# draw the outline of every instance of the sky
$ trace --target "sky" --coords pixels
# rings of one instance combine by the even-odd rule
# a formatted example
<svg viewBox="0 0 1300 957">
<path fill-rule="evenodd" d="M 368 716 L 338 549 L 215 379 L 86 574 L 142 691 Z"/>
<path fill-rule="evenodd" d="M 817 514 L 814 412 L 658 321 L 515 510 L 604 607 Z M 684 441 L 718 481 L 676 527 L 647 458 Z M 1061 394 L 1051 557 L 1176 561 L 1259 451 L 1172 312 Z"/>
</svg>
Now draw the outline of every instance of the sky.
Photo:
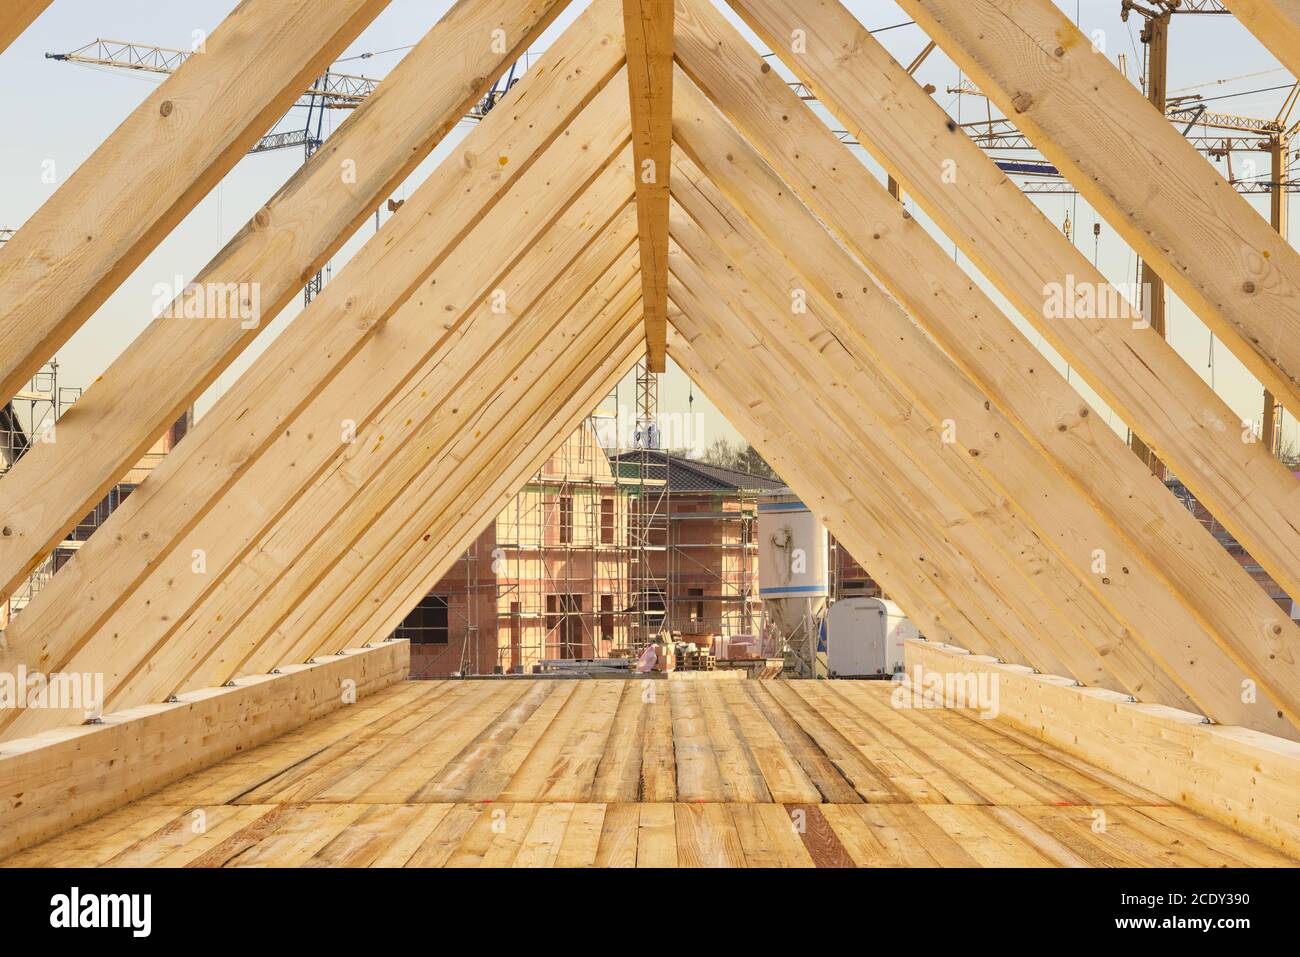
<svg viewBox="0 0 1300 957">
<path fill-rule="evenodd" d="M 0 139 L 0 228 L 18 228 L 160 82 L 162 77 L 46 59 L 46 52 L 69 52 L 99 37 L 188 49 L 199 31 L 211 32 L 236 4 L 234 0 L 58 0 L 0 58 L 0 83 L 6 90 L 6 135 Z M 193 277 L 302 163 L 301 149 L 246 156 L 157 248 L 58 354 L 61 386 L 86 387 L 151 319 L 156 282 Z M 1178 15 L 1173 19 L 1168 86 L 1171 94 L 1219 97 L 1209 105 L 1217 111 L 1274 118 L 1286 96 L 1289 73 L 1231 16 Z M 1243 419 L 1259 420 L 1263 393 L 1252 376 L 1182 303 L 1171 297 L 1167 319 L 1170 343 Z M 451 5 L 450 0 L 394 0 L 343 56 L 335 69 L 381 79 Z M 1104 223 L 1096 241 L 1092 230 L 1099 217 L 1080 196 L 1040 196 L 1034 200 L 1053 223 L 1073 222 L 1075 242 L 1112 282 L 1129 284 L 1135 280 L 1136 260 L 1128 246 Z M 736 441 L 740 437 L 681 371 L 671 366 L 660 385 L 660 411 L 676 418 L 664 434 L 670 443 L 702 447 L 718 437 Z M 1057 0 L 1059 6 L 1088 34 L 1101 38 L 1112 63 L 1125 57 L 1128 77 L 1136 81 L 1141 69 L 1140 16 L 1121 23 L 1120 0 Z M 876 35 L 898 61 L 909 62 L 927 42 L 924 33 L 890 0 L 848 0 L 847 7 Z M 908 206 L 1016 324 L 1044 352 L 1121 435 L 1125 427 L 913 204 Z M 918 82 L 936 85 L 935 99 L 961 121 L 985 116 L 986 100 L 946 92 L 962 79 L 959 69 L 937 50 L 917 73 Z M 296 299 L 198 402 L 200 416 L 302 307 Z M 405 199 L 466 135 L 470 124 L 462 123 L 393 195 Z M 337 276 L 352 254 L 377 231 L 373 216 L 332 260 L 330 277 Z M 534 47 L 540 52 L 587 4 L 576 0 Z M 615 400 L 629 410 L 636 398 L 631 380 L 622 383 Z M 289 130 L 303 123 L 302 111 L 294 110 L 278 127 Z M 884 173 L 860 147 L 853 150 L 882 181 Z M 1296 420 L 1286 415 L 1283 436 L 1297 441 Z M 767 49 L 719 2 L 738 27 L 765 53 Z M 1265 196 L 1247 199 L 1266 216 Z M 344 117 L 328 110 L 327 122 L 337 125 Z M 53 162 L 54 184 L 41 175 Z M 383 209 L 377 216 L 380 227 L 392 215 Z"/>
</svg>

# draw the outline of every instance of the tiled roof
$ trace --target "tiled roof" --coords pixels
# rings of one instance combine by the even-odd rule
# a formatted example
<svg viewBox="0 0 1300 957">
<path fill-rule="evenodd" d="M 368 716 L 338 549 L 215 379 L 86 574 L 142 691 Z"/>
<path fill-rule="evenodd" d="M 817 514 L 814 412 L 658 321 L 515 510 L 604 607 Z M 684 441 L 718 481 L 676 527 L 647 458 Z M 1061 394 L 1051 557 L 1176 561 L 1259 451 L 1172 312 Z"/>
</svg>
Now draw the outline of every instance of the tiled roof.
<svg viewBox="0 0 1300 957">
<path fill-rule="evenodd" d="M 644 452 L 634 451 L 611 455 L 611 465 L 620 477 L 634 479 L 638 477 L 644 459 L 646 470 L 646 479 L 652 481 L 667 481 L 669 490 L 682 492 L 737 491 L 763 492 L 784 488 L 784 482 L 702 462 L 661 450 L 648 450 Z"/>
</svg>

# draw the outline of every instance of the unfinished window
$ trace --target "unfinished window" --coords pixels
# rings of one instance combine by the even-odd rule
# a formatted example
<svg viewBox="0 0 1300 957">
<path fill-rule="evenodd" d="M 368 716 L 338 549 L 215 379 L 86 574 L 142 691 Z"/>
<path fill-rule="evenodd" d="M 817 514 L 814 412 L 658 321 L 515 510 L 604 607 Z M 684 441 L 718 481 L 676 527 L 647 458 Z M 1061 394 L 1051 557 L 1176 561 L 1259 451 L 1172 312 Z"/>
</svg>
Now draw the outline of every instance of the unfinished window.
<svg viewBox="0 0 1300 957">
<path fill-rule="evenodd" d="M 690 588 L 688 592 L 689 597 L 700 599 L 694 603 L 691 619 L 695 622 L 699 622 L 703 620 L 704 616 L 704 603 L 703 599 L 704 591 L 702 588 Z"/>
<path fill-rule="evenodd" d="M 613 643 L 615 637 L 614 618 L 614 595 L 600 595 L 600 602 L 601 614 L 600 621 L 601 637 L 603 641 Z"/>
<path fill-rule="evenodd" d="M 601 544 L 613 544 L 615 539 L 615 519 L 614 500 L 610 498 L 601 498 Z"/>
<path fill-rule="evenodd" d="M 410 640 L 413 645 L 446 645 L 449 640 L 449 627 L 448 600 L 445 596 L 427 595 L 407 616 L 396 630 L 395 637 Z"/>
<path fill-rule="evenodd" d="M 573 544 L 573 503 L 572 496 L 562 495 L 559 499 L 559 544 Z"/>
</svg>

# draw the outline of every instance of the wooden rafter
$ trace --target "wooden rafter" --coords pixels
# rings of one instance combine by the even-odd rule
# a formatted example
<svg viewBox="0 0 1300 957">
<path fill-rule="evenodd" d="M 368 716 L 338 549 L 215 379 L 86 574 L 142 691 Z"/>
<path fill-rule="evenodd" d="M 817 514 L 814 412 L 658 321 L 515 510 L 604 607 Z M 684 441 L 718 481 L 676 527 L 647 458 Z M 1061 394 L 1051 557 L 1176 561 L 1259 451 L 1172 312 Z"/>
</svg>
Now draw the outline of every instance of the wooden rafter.
<svg viewBox="0 0 1300 957">
<path fill-rule="evenodd" d="M 900 206 L 889 198 L 877 214 L 854 213 L 859 200 L 889 195 L 869 176 L 854 190 L 832 191 L 834 180 L 807 181 L 811 145 L 801 143 L 798 164 L 781 157 L 789 183 L 779 177 L 685 75 L 678 74 L 674 104 L 674 138 L 705 173 L 785 254 L 805 281 L 842 314 L 846 330 L 934 424 L 955 422 L 954 445 L 966 450 L 1031 517 L 1085 584 L 1111 605 L 1122 602 L 1137 638 L 1212 718 L 1290 733 L 1294 726 L 1271 708 L 1244 706 L 1236 689 L 1251 676 L 1284 708 L 1300 684 L 1285 677 L 1294 665 L 1268 656 L 1296 628 L 1184 510 L 1192 536 L 1203 536 L 1212 550 L 1187 563 L 1202 589 L 1210 586 L 1203 569 L 1227 562 L 1226 581 L 1245 580 L 1239 600 L 1258 609 L 1248 621 L 1272 620 L 1278 629 L 1273 646 L 1243 620 L 1226 619 L 1223 630 L 1206 630 L 1192 609 L 1222 615 L 1223 607 L 1204 608 L 1206 595 L 1174 592 L 1163 579 L 1176 557 L 1163 555 L 1163 566 L 1141 556 L 1150 546 L 1150 510 L 1124 525 L 1134 537 L 1123 536 L 1094 510 L 1118 504 L 1096 502 L 1096 489 L 1114 476 L 1095 475 L 1097 459 L 1059 441 L 1073 431 L 1075 442 L 1092 429 L 1077 393 L 1040 409 L 1055 370 L 1026 373 L 1028 381 L 1004 382 L 980 369 L 1020 339 L 1013 329 L 994 341 L 975 319 L 992 320 L 993 315 L 971 315 L 964 304 L 974 298 L 976 288 L 967 281 L 941 299 L 931 284 L 952 261 L 940 255 L 914 259 L 915 251 L 934 241 L 922 229 L 905 243 L 875 241 L 871 235 L 910 228 Z M 937 338 L 967 361 L 962 369 L 914 329 L 911 320 L 877 288 L 868 274 L 795 197 L 810 195 L 827 224 L 841 224 L 853 250 L 879 266 L 883 255 L 900 253 L 909 264 L 910 275 L 891 270 L 884 274 Z M 1030 431 L 1043 443 L 1036 447 L 993 401 L 1012 386 L 1023 387 L 1030 397 L 1012 396 L 1008 405 L 1022 414 L 1044 415 L 1052 423 Z M 1068 483 L 1057 470 L 1071 454 L 1087 464 L 1083 483 Z M 1132 507 L 1136 487 L 1126 483 L 1122 507 Z M 1121 446 L 1116 468 L 1136 462 Z M 1096 564 L 1099 549 L 1107 564 L 1103 573 Z M 1107 429 L 1098 441 L 1118 441 Z M 926 292 L 910 295 L 918 279 Z M 840 163 L 846 174 L 860 163 Z M 1177 502 L 1156 484 L 1175 509 Z"/>
<path fill-rule="evenodd" d="M 0 11 L 0 53 L 4 52 L 13 41 L 27 29 L 31 24 L 50 4 L 53 0 L 7 0 L 4 9 Z"/>
<path fill-rule="evenodd" d="M 629 139 L 626 84 L 618 75 L 623 60 L 616 12 L 603 0 L 589 9 L 591 30 L 569 31 L 549 49 L 539 69 L 529 70 L 514 92 L 467 137 L 452 162 L 444 162 L 375 237 L 218 402 L 192 434 L 109 519 L 119 531 L 95 536 L 7 630 L 8 648 L 0 653 L 0 662 L 22 662 L 29 653 L 45 660 L 65 660 L 97 632 L 234 484 L 286 431 L 318 458 L 335 453 L 343 420 L 365 425 L 367 405 L 384 397 L 360 377 L 352 414 L 339 414 L 299 433 L 287 428 L 311 399 L 324 390 L 382 325 L 419 291 L 426 279 L 510 190 L 550 144 L 562 138 L 568 162 L 555 175 L 582 182 L 584 163 L 600 164 Z M 428 293 L 442 310 L 492 290 L 462 289 L 463 298 L 446 298 L 448 291 L 440 287 Z M 537 189 L 538 207 L 566 205 L 573 188 Z M 495 157 L 491 164 L 458 161 L 476 155 Z M 263 521 L 260 510 L 243 516 L 242 524 Z M 526 110 L 528 122 L 519 122 L 518 108 Z M 418 334 L 428 342 L 427 326 Z"/>
<path fill-rule="evenodd" d="M 994 601 L 1010 605 L 1026 625 L 1009 624 L 982 637 L 995 647 L 1008 639 L 1017 654 L 998 653 L 1012 661 L 1018 656 L 1048 674 L 1059 669 L 1086 684 L 1120 688 L 1150 700 L 1186 707 L 1187 698 L 1146 653 L 1127 639 L 1124 626 L 1043 543 L 1014 506 L 974 467 L 971 459 L 939 441 L 925 411 L 914 406 L 867 362 L 855 360 L 853 342 L 822 297 L 810 295 L 805 315 L 821 317 L 821 323 L 792 329 L 795 317 L 781 301 L 789 297 L 789 288 L 807 285 L 728 201 L 685 162 L 675 177 L 675 195 L 727 250 L 701 267 L 699 283 L 727 284 L 731 273 L 745 273 L 748 282 L 769 287 L 767 303 L 737 295 L 731 301 L 732 324 L 751 324 L 759 341 L 745 351 L 781 348 L 785 354 L 767 374 L 776 383 L 794 376 L 802 346 L 802 367 L 810 370 L 796 386 L 781 391 L 815 399 L 797 420 L 815 422 L 852 396 L 839 419 L 814 446 L 841 447 L 851 463 L 855 447 L 867 461 L 881 464 L 891 479 L 871 475 L 856 485 L 878 488 L 887 505 L 883 516 L 906 515 L 918 526 L 934 521 L 929 539 L 962 552 L 959 562 L 929 554 L 923 566 L 943 568 L 959 590 L 948 607 L 959 609 L 981 607 L 964 592 L 996 590 Z M 673 219 L 673 238 L 689 244 L 690 225 Z M 915 544 L 893 549 L 896 554 L 916 555 Z M 874 524 L 900 524 L 896 519 L 875 516 Z M 699 241 L 691 246 L 698 261 L 702 255 Z M 903 499 L 893 498 L 895 488 L 909 494 Z"/>
<path fill-rule="evenodd" d="M 371 642 L 392 633 L 417 598 L 428 592 L 486 524 L 478 515 L 494 516 L 581 420 L 644 353 L 639 296 L 639 276 L 611 294 L 604 290 L 574 311 L 580 319 L 592 315 L 583 309 L 589 302 L 601 306 L 589 324 L 600 330 L 612 319 L 617 323 L 599 343 L 605 358 L 598 360 L 575 345 L 575 356 L 587 355 L 587 365 L 579 365 L 552 398 L 572 388 L 583 389 L 581 401 L 556 414 L 568 424 L 567 430 L 555 430 L 556 417 L 542 422 L 552 405 L 545 405 L 534 421 L 535 431 L 521 430 L 510 447 L 519 451 L 508 467 L 495 475 L 485 466 L 462 496 L 458 510 L 434 516 L 428 507 L 415 524 L 425 521 L 420 539 L 439 543 L 425 553 L 411 547 L 400 553 L 391 541 L 376 551 L 367 571 L 391 586 L 381 600 L 350 583 L 343 599 L 314 618 L 299 616 L 312 610 L 306 603 L 296 608 L 293 632 L 298 637 L 286 660 L 322 653 L 349 643 L 348 634 L 366 635 Z M 274 656 L 269 652 L 245 667 L 252 671 Z M 593 381 L 600 381 L 602 390 L 592 388 Z M 619 370 L 608 379 L 610 368 Z M 571 367 L 559 361 L 560 369 Z M 319 599 L 311 606 L 320 609 Z"/>
<path fill-rule="evenodd" d="M 386 323 L 385 334 L 371 339 L 277 441 L 163 559 L 113 614 L 83 642 L 68 666 L 104 673 L 110 709 L 165 698 L 219 639 L 240 643 L 265 633 L 243 615 L 262 595 L 277 614 L 264 619 L 273 630 L 303 592 L 276 588 L 282 575 L 308 569 L 307 557 L 342 557 L 380 513 L 401 520 L 423 501 L 410 485 L 428 462 L 442 462 L 439 452 L 462 431 L 485 432 L 480 392 L 511 373 L 509 354 L 546 356 L 539 335 L 507 334 L 505 317 L 527 314 L 538 297 L 557 287 L 557 273 L 600 233 L 610 214 L 631 200 L 631 155 L 626 146 L 626 102 L 619 83 L 606 86 L 617 109 L 607 110 L 600 99 L 551 148 L 435 272 L 425 287 L 437 295 L 415 295 Z M 234 603 L 212 602 L 196 615 L 205 598 L 232 581 L 231 572 L 252 572 L 253 592 L 237 589 Z M 25 735 L 59 723 L 58 713 L 27 711 L 14 724 L 11 734 Z M 582 129 L 585 120 L 620 131 L 612 141 L 595 146 Z M 580 189 L 614 147 L 623 152 L 622 162 L 605 169 L 585 194 Z M 355 439 L 341 444 L 333 425 L 354 417 Z M 422 347 L 433 323 L 447 327 L 447 335 Z M 185 572 L 195 553 L 205 556 L 202 576 Z M 622 244 L 631 243 L 633 219 L 623 216 Z M 554 307 L 529 322 L 557 322 Z M 573 296 L 586 286 L 565 284 L 559 292 Z M 467 303 L 449 314 L 446 303 Z M 444 474 L 441 490 L 453 488 Z M 507 312 L 494 311 L 503 298 Z"/>
<path fill-rule="evenodd" d="M 1050 223 L 973 141 L 948 129 L 950 118 L 839 2 L 793 9 L 778 0 L 733 0 L 733 6 L 877 159 L 1068 362 L 1130 424 L 1269 573 L 1291 593 L 1300 594 L 1300 524 L 1286 518 L 1300 513 L 1300 486 L 1262 443 L 1242 442 L 1238 416 L 1158 333 L 1121 316 L 1049 318 L 1044 309 L 1044 291 L 1073 283 L 1117 302 L 1126 300 L 1054 224 Z M 708 47 L 734 78 L 768 94 L 786 115 L 795 109 L 779 79 L 755 76 L 753 52 L 724 20 L 703 15 L 679 29 L 681 48 Z M 812 42 L 797 56 L 775 40 L 802 26 L 812 31 Z"/>
<path fill-rule="evenodd" d="M 859 512 L 877 530 L 874 537 L 879 543 L 869 553 L 873 567 L 883 564 L 900 582 L 900 595 L 915 590 L 930 596 L 924 605 L 916 605 L 918 617 L 928 610 L 931 617 L 920 619 L 938 624 L 970 643 L 1009 660 L 1064 667 L 1052 656 L 1021 649 L 1025 627 L 996 585 L 997 573 L 975 569 L 914 510 L 895 508 L 914 484 L 884 488 L 874 473 L 878 469 L 892 470 L 893 463 L 884 461 L 874 443 L 862 449 L 858 460 L 835 455 L 818 490 L 833 489 L 833 497 L 823 492 L 815 500 L 819 514 L 838 517 L 845 502 L 856 498 Z M 740 325 L 742 316 L 779 316 L 784 306 L 747 289 L 740 279 L 714 268 L 724 257 L 683 212 L 673 212 L 669 283 L 673 302 L 689 316 L 705 316 L 728 331 L 733 345 L 742 345 L 755 361 L 732 373 L 741 381 L 764 378 L 789 399 L 789 408 L 807 416 L 826 395 L 822 388 L 806 389 L 807 380 L 788 351 L 773 355 L 777 342 L 766 329 L 755 331 Z M 834 416 L 837 406 L 830 405 L 816 419 L 804 420 L 814 447 L 838 451 L 840 447 L 826 435 L 850 417 Z M 786 338 L 804 341 L 804 335 L 786 326 L 781 331 Z M 711 330 L 697 324 L 691 327 L 692 335 L 707 335 Z M 891 517 L 900 514 L 909 516 L 901 521 Z M 758 260 L 769 260 L 759 249 Z M 860 440 L 856 430 L 849 441 Z M 871 464 L 857 467 L 855 460 Z"/>
<path fill-rule="evenodd" d="M 61 186 L 0 251 L 0 392 L 6 400 L 17 392 L 229 170 L 363 29 L 387 6 L 388 0 L 344 0 L 326 5 L 296 4 L 288 7 L 273 0 L 250 0 L 238 6 L 205 42 L 204 54 L 192 56 L 149 96 Z"/>
<path fill-rule="evenodd" d="M 263 529 L 247 552 L 220 568 L 209 566 L 211 586 L 170 629 L 151 629 L 158 641 L 146 671 L 137 671 L 110 691 L 110 708 L 154 700 L 180 689 L 222 684 L 243 670 L 256 651 L 288 653 L 275 638 L 285 619 L 322 599 L 337 612 L 341 594 L 364 582 L 371 600 L 386 596 L 394 567 L 378 578 L 352 574 L 324 579 L 337 563 L 401 541 L 418 556 L 434 544 L 412 540 L 414 520 L 423 510 L 445 515 L 460 486 L 481 469 L 471 466 L 469 451 L 490 475 L 490 463 L 505 454 L 494 440 L 503 408 L 539 428 L 532 406 L 554 387 L 546 365 L 565 367 L 572 358 L 554 354 L 570 337 L 564 318 L 614 254 L 609 246 L 629 247 L 634 234 L 634 215 L 618 213 L 605 229 L 601 211 L 618 208 L 609 191 L 627 191 L 631 153 L 577 201 L 497 284 L 513 306 L 502 320 L 488 297 L 457 322 L 457 332 L 440 346 L 320 478 L 301 491 L 276 522 Z M 210 543 L 226 514 L 237 518 L 245 509 L 229 495 L 205 526 L 195 529 L 190 541 Z M 413 309 L 410 328 L 427 327 L 432 309 Z M 479 511 L 477 499 L 466 502 L 479 530 L 492 514 Z M 500 235 L 502 220 L 490 218 L 482 224 L 484 236 Z M 462 456 L 450 453 L 460 436 L 468 436 L 473 447 Z M 450 262 L 436 281 L 454 281 L 452 270 L 466 267 Z M 358 361 L 379 378 L 362 353 Z M 213 681 L 189 677 L 212 674 Z M 597 332 L 609 333 L 608 321 Z"/>
<path fill-rule="evenodd" d="M 1224 0 L 1226 6 L 1266 48 L 1270 50 L 1294 76 L 1300 77 L 1300 0 Z"/>
<path fill-rule="evenodd" d="M 1050 0 L 1018 0 L 1013 11 L 991 0 L 899 0 L 901 5 L 977 84 L 1181 298 L 1285 406 L 1300 409 L 1300 254 L 1266 222 L 1094 47 Z"/>
<path fill-rule="evenodd" d="M 674 0 L 622 0 L 636 169 L 636 193 L 648 362 L 650 372 L 663 372 L 666 327 L 668 203 L 671 136 L 674 11 Z"/>
<path fill-rule="evenodd" d="M 257 284 L 260 311 L 250 324 L 232 317 L 157 317 L 109 366 L 78 401 L 77 414 L 58 423 L 58 442 L 34 444 L 0 482 L 0 510 L 10 534 L 0 538 L 0 592 L 11 593 L 32 565 L 48 554 L 78 520 L 89 512 L 154 441 L 297 295 L 304 276 L 314 273 L 418 164 L 563 8 L 568 0 L 490 0 L 484 3 L 455 5 L 317 152 L 193 280 L 198 287 Z M 504 54 L 492 39 L 492 30 L 502 30 L 513 44 Z"/>
<path fill-rule="evenodd" d="M 629 248 L 635 233 L 632 211 L 620 212 L 603 230 L 596 214 L 587 230 L 578 227 L 580 216 L 589 209 L 585 198 L 552 227 L 550 236 L 527 254 L 502 285 L 514 307 L 504 322 L 485 301 L 462 323 L 462 334 L 445 345 L 392 403 L 359 434 L 355 450 L 303 494 L 193 609 L 150 668 L 149 684 L 121 688 L 123 700 L 145 699 L 183 687 L 219 684 L 247 668 L 249 660 L 269 658 L 268 668 L 293 657 L 279 633 L 296 640 L 304 630 L 309 608 L 343 613 L 344 595 L 384 596 L 406 549 L 419 556 L 443 543 L 441 537 L 423 543 L 415 533 L 421 515 L 454 516 L 447 503 L 461 500 L 472 517 L 488 520 L 458 493 L 480 470 L 491 477 L 490 463 L 503 454 L 493 434 L 504 407 L 538 425 L 532 406 L 554 387 L 543 364 L 565 365 L 570 357 L 553 355 L 571 337 L 564 317 L 573 309 L 596 324 L 582 291 L 600 278 L 616 251 Z M 464 435 L 481 470 L 451 450 Z M 391 548 L 394 561 L 357 567 L 359 561 Z M 626 188 L 630 161 L 608 178 Z M 607 196 L 593 191 L 588 198 L 607 206 Z M 620 258 L 626 270 L 635 271 L 632 255 Z M 624 286 L 631 280 L 630 272 L 617 277 Z"/>
</svg>

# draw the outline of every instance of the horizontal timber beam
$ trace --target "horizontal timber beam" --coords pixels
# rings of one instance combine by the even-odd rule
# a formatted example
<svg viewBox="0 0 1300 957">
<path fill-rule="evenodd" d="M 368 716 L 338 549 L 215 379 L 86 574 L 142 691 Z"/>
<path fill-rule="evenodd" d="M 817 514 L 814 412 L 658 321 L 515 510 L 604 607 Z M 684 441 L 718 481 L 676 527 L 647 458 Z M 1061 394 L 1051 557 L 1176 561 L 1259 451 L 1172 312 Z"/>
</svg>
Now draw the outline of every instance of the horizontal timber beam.
<svg viewBox="0 0 1300 957">
<path fill-rule="evenodd" d="M 262 675 L 237 681 L 233 686 L 201 689 L 179 696 L 178 700 L 102 715 L 102 723 L 65 728 L 7 743 L 0 757 L 0 816 L 0 858 L 148 795 L 166 785 L 279 736 L 407 678 L 409 671 L 409 642 L 393 640 L 373 648 L 359 648 L 306 665 L 286 666 L 278 675 Z"/>
<path fill-rule="evenodd" d="M 1078 689 L 1057 676 L 1028 674 L 1022 669 L 931 642 L 908 641 L 905 646 L 906 671 L 910 679 L 933 672 L 943 675 L 988 674 L 997 682 L 998 722 L 1004 722 L 1101 768 L 1300 859 L 1300 815 L 1293 796 L 1300 791 L 1300 743 L 1237 727 L 1205 724 L 1199 715 L 1159 705 L 1134 703 L 1122 696 L 1099 689 Z"/>
</svg>

